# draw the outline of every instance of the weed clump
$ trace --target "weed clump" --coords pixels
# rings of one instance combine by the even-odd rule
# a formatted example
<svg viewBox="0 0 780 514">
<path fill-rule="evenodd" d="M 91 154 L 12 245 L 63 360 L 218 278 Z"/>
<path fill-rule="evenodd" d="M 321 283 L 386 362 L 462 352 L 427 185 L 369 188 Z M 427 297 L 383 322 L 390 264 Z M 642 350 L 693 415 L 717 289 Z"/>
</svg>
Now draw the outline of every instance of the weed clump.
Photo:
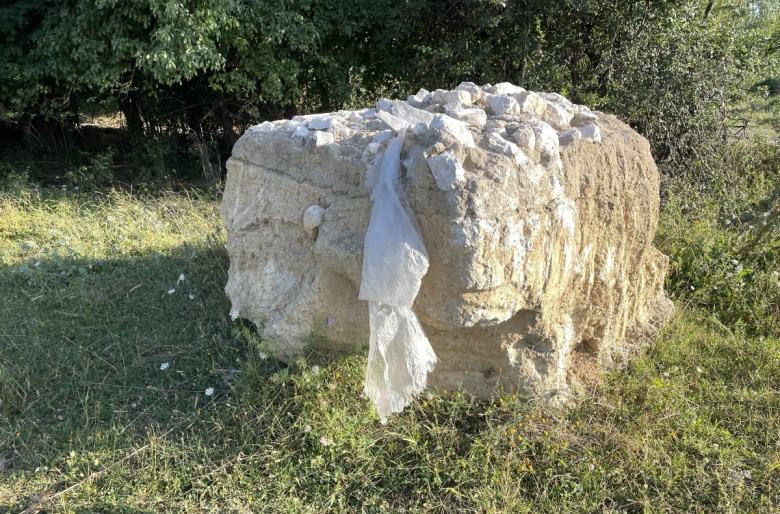
<svg viewBox="0 0 780 514">
<path fill-rule="evenodd" d="M 754 142 L 735 144 L 724 153 L 715 174 L 719 180 L 709 183 L 693 183 L 679 179 L 667 179 L 665 186 L 667 194 L 656 241 L 660 250 L 670 256 L 670 270 L 666 288 L 680 301 L 698 306 L 712 313 L 725 325 L 746 331 L 752 335 L 780 335 L 780 225 L 780 148 Z"/>
</svg>

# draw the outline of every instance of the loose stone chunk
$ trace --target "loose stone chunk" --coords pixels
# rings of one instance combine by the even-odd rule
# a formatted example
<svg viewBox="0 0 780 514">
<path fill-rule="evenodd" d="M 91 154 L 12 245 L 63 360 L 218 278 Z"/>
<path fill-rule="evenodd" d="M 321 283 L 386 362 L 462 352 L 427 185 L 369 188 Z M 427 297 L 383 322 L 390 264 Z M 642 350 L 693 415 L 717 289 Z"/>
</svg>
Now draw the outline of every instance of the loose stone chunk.
<svg viewBox="0 0 780 514">
<path fill-rule="evenodd" d="M 465 172 L 458 158 L 450 148 L 443 152 L 443 153 L 429 157 L 426 160 L 430 168 L 436 182 L 437 187 L 443 191 L 453 190 L 461 183 L 465 182 Z"/>
</svg>

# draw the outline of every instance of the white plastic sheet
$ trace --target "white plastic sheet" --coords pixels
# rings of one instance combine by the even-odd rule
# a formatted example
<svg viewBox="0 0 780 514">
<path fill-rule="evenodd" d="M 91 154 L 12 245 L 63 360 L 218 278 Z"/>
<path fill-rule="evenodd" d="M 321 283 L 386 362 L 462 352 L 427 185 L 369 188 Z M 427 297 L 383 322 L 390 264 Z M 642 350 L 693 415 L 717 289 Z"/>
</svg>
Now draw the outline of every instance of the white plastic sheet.
<svg viewBox="0 0 780 514">
<path fill-rule="evenodd" d="M 427 273 L 429 261 L 414 215 L 409 207 L 399 183 L 401 164 L 400 157 L 408 124 L 399 124 L 400 118 L 393 116 L 392 122 L 398 134 L 378 157 L 374 169 L 379 173 L 369 179 L 369 187 L 373 186 L 371 197 L 373 203 L 370 220 L 365 239 L 362 278 L 359 298 L 369 302 L 370 327 L 370 345 L 366 374 L 365 393 L 375 404 L 382 423 L 386 423 L 389 414 L 402 411 L 425 386 L 428 372 L 432 371 L 436 362 L 436 356 L 412 308 L 420 288 L 422 277 Z"/>
</svg>

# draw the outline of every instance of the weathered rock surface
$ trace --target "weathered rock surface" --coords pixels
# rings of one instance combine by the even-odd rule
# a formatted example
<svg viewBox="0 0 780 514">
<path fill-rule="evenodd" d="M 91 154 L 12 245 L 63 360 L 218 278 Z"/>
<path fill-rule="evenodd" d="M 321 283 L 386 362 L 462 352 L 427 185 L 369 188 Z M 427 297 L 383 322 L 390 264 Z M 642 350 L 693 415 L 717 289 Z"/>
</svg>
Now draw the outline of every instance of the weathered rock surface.
<svg viewBox="0 0 780 514">
<path fill-rule="evenodd" d="M 405 102 L 379 101 L 378 108 L 297 118 L 254 126 L 234 145 L 222 207 L 231 263 L 226 291 L 238 315 L 264 325 L 268 344 L 279 357 L 290 358 L 300 353 L 314 330 L 321 330 L 335 349 L 354 348 L 369 342 L 369 306 L 357 298 L 362 278 L 363 247 L 371 209 L 367 181 L 376 180 L 374 162 L 394 137 L 397 118 L 424 120 L 405 132 L 399 185 L 417 221 L 430 262 L 413 308 L 439 360 L 427 383 L 452 390 L 460 386 L 477 396 L 488 396 L 499 387 L 552 396 L 595 383 L 600 372 L 624 365 L 633 355 L 650 346 L 674 308 L 662 290 L 668 260 L 652 246 L 659 208 L 659 177 L 646 140 L 616 118 L 575 105 L 559 95 L 529 92 L 511 84 L 479 87 L 466 82 L 453 91 L 422 91 Z"/>
</svg>

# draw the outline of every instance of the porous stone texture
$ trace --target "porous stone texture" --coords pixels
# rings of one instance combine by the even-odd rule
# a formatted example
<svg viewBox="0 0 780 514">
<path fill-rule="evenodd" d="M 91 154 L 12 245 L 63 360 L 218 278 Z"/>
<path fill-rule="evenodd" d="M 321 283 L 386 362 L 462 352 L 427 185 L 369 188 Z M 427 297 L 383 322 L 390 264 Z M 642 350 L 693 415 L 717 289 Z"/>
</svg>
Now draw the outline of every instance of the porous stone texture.
<svg viewBox="0 0 780 514">
<path fill-rule="evenodd" d="M 454 391 L 460 387 L 482 398 L 500 389 L 560 398 L 596 383 L 601 372 L 623 366 L 633 356 L 652 345 L 658 331 L 674 311 L 662 288 L 668 260 L 652 246 L 659 210 L 659 176 L 646 140 L 615 118 L 572 103 L 561 95 L 531 92 L 509 83 L 481 86 L 465 82 L 453 90 L 422 91 L 405 101 L 382 100 L 373 108 L 267 122 L 251 128 L 234 146 L 222 207 L 231 264 L 226 292 L 239 315 L 264 326 L 265 339 L 277 356 L 288 360 L 300 354 L 314 332 L 320 332 L 335 349 L 354 349 L 369 342 L 368 303 L 359 300 L 364 240 L 371 210 L 370 189 L 375 162 L 398 131 L 397 120 L 414 120 L 404 139 L 399 187 L 418 223 L 430 263 L 413 308 L 439 360 L 427 383 Z"/>
</svg>

